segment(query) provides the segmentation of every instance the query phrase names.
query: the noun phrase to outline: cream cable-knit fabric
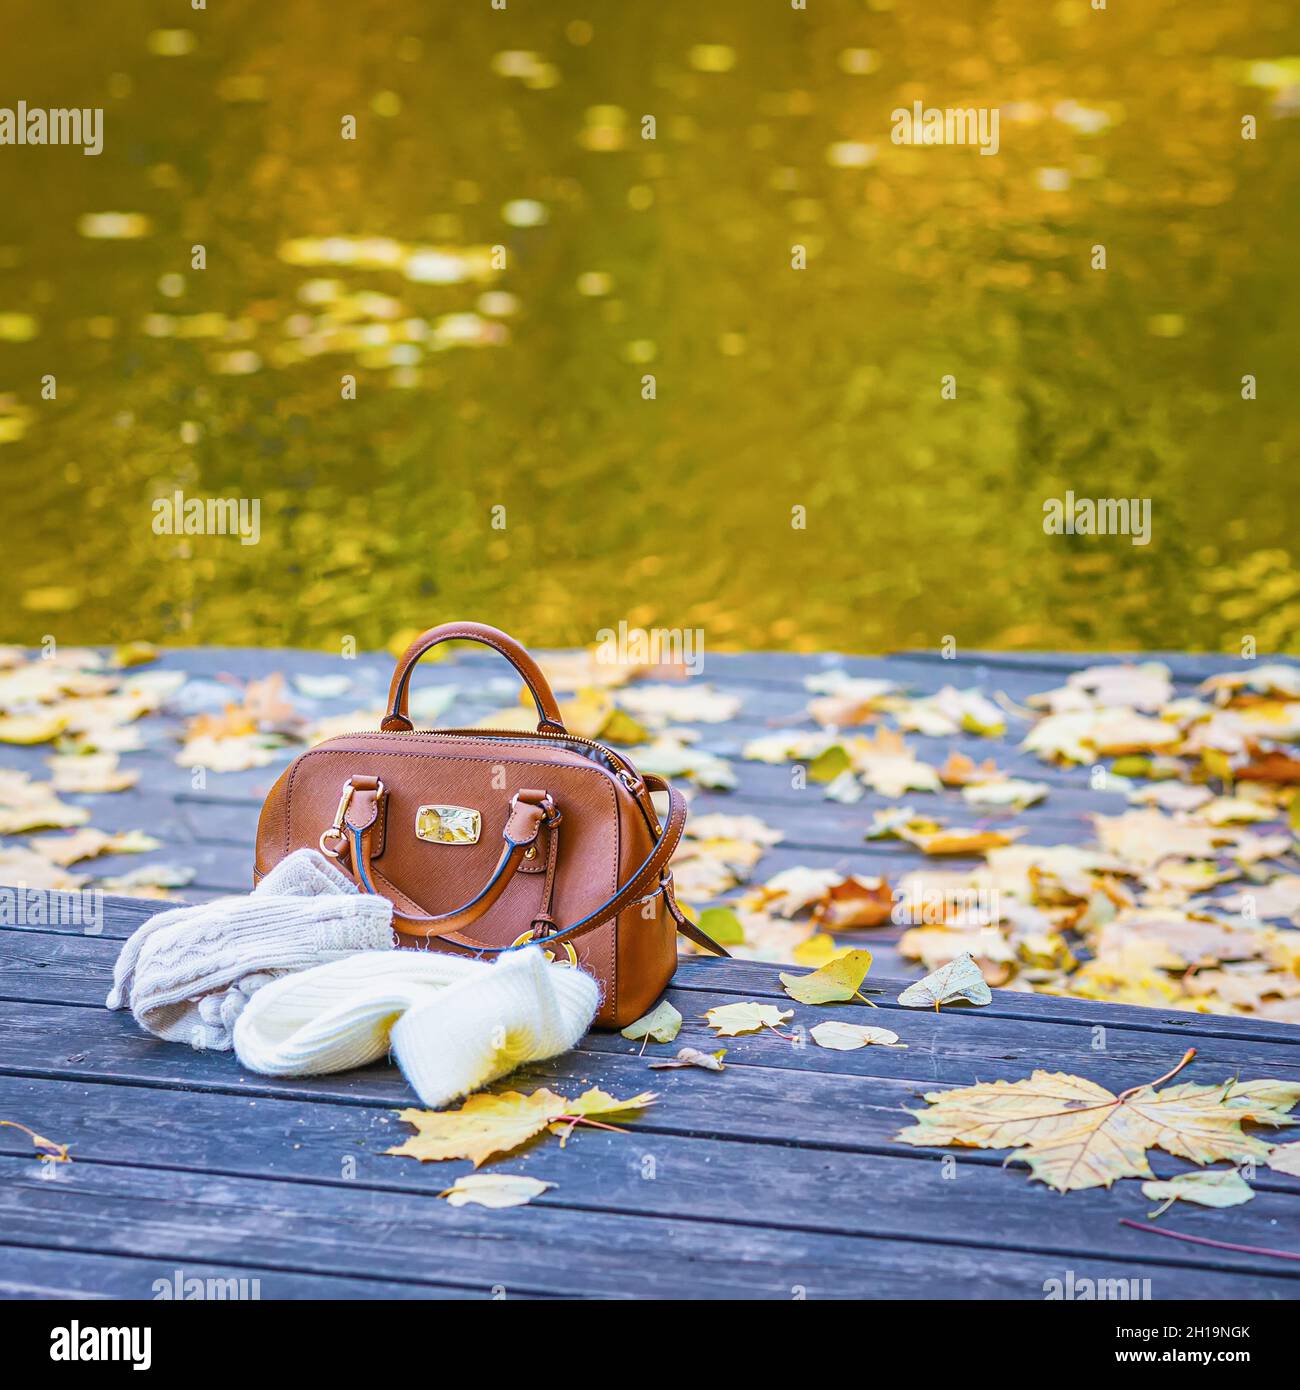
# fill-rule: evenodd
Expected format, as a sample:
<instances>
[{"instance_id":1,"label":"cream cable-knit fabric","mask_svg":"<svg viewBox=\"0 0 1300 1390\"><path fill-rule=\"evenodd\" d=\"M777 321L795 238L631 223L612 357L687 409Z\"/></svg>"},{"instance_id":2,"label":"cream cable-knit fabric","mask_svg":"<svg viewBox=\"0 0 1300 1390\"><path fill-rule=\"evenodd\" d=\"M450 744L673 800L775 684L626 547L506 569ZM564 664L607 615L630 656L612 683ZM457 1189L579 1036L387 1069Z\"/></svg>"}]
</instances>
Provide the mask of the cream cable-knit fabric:
<instances>
[{"instance_id":1,"label":"cream cable-knit fabric","mask_svg":"<svg viewBox=\"0 0 1300 1390\"><path fill-rule=\"evenodd\" d=\"M405 951L368 953L313 968L266 985L249 1000L233 1029L236 1054L246 1068L269 1075L310 1075L344 1070L369 1063L390 1051L425 1106L438 1107L477 1089L527 1062L544 1060L574 1047L589 1027L599 1002L599 986L591 976L567 966L549 963L539 947L507 953L495 963L437 953Z\"/></svg>"},{"instance_id":2,"label":"cream cable-knit fabric","mask_svg":"<svg viewBox=\"0 0 1300 1390\"><path fill-rule=\"evenodd\" d=\"M280 976L355 954L392 950L391 904L381 897L360 894L354 884L315 850L301 849L282 860L250 894L167 911L150 918L125 942L114 969L114 983L106 1001L110 1010L129 1007L142 1028L168 1040L188 1042L199 1049L230 1049L234 1023L254 992Z\"/></svg>"}]
</instances>

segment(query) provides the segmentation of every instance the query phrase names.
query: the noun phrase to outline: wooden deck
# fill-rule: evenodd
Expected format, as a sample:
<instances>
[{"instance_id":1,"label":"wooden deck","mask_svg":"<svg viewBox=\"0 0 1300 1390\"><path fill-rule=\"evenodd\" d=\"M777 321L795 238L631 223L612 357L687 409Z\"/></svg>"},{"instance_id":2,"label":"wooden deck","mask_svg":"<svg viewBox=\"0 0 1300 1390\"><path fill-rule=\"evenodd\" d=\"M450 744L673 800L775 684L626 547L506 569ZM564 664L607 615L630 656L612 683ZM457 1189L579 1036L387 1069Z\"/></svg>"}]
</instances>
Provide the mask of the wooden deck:
<instances>
[{"instance_id":1,"label":"wooden deck","mask_svg":"<svg viewBox=\"0 0 1300 1390\"><path fill-rule=\"evenodd\" d=\"M1044 1298L1048 1280L1149 1280L1152 1298L1296 1298L1300 1263L1169 1240L1121 1225L1121 1217L1144 1221L1151 1204L1131 1181L1110 1190L1055 1194L991 1152L915 1149L891 1141L924 1090L1027 1075L1036 1066L1078 1072L1118 1091L1161 1075L1192 1045L1199 1055L1181 1079L1215 1083L1236 1074L1300 1080L1296 1030L1284 1024L1148 1010L999 991L984 1009L904 1010L892 1003L906 967L871 933L880 1006L792 1007L804 1027L829 1017L886 1024L909 1046L841 1053L787 1043L771 1033L727 1039L726 1073L647 1070L648 1057L616 1034L591 1034L574 1054L512 1077L511 1086L660 1092L660 1101L620 1133L579 1131L563 1152L553 1138L490 1166L555 1182L532 1206L504 1211L450 1207L437 1197L469 1164L420 1164L381 1153L407 1132L393 1112L413 1099L398 1071L385 1065L322 1079L273 1080L244 1073L231 1054L201 1054L142 1034L129 1016L102 1008L119 942L158 904L114 898L100 936L49 926L0 929L0 1119L15 1119L72 1148L72 1164L40 1164L20 1131L0 1128L0 1294L151 1297L153 1281L183 1276L260 1279L261 1297L530 1298L579 1295L702 1298ZM124 759L146 771L137 791L84 799L101 828L147 828L168 842L155 857L195 867L189 898L247 889L256 808L276 769L212 777L201 793L172 761L175 743ZM977 657L960 664L917 655L875 661L740 655L709 658L707 680L746 699L736 722L700 728L703 744L724 755L804 709L803 674L826 665L903 680L921 690L978 683L1019 700L1100 657ZM738 790L697 796L696 808L752 811L786 832L756 875L801 862L894 875L921 863L917 854L860 839L876 797L848 809L790 789L788 769L737 761ZM1053 796L1017 819L1039 843L1084 839L1086 810L1122 809L1122 799L1088 791L1086 770L1050 770L1004 741L916 739L921 756L936 762L953 746L1053 784ZM1252 1247L1300 1249L1300 1180L1260 1168L1253 1202L1228 1211L1177 1208L1160 1218L1160 1227ZM785 1000L771 965L697 958L683 962L669 996L687 1019L677 1045L715 1046L701 1016L712 1005L744 999ZM382 690L391 667L383 658L344 663L308 653L172 652L165 663L199 675L341 670ZM473 685L503 672L477 655L422 672L422 681ZM1174 655L1165 658L1187 685L1234 662ZM5 750L5 763L40 770L41 750ZM947 792L925 801L969 822L970 811ZM472 693L460 713L471 718L504 700ZM1188 1166L1156 1152L1152 1167L1167 1176ZM142 860L124 855L106 868L127 871Z\"/></svg>"}]
</instances>

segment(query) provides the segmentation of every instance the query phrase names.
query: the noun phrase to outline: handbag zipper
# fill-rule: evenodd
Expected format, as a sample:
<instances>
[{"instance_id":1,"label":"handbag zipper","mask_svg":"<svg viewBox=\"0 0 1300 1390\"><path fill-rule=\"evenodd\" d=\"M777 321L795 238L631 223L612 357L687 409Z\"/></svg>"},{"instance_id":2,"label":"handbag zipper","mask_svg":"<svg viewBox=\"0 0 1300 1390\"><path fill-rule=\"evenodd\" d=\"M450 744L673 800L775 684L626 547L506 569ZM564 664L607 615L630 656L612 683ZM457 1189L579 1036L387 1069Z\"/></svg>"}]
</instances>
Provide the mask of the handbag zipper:
<instances>
[{"instance_id":1,"label":"handbag zipper","mask_svg":"<svg viewBox=\"0 0 1300 1390\"><path fill-rule=\"evenodd\" d=\"M639 795L644 785L631 763L615 751L592 739L569 733L489 729L480 728L435 730L436 729L414 729L401 731L369 730L349 732L333 736L339 738L384 736L398 738L409 738L411 734L443 738L466 737L488 737L505 738L522 741L539 739L578 744L595 749L613 762L620 780L635 794Z\"/></svg>"}]
</instances>

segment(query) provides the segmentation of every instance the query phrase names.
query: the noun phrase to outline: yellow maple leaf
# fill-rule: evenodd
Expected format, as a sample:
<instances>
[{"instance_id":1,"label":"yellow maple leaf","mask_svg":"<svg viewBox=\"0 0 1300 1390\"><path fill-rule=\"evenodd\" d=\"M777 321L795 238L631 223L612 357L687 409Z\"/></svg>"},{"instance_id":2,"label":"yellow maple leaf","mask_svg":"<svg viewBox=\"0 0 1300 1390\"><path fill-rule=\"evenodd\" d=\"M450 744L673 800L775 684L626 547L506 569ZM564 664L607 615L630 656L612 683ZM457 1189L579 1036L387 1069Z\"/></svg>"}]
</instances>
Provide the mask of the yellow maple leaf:
<instances>
[{"instance_id":1,"label":"yellow maple leaf","mask_svg":"<svg viewBox=\"0 0 1300 1390\"><path fill-rule=\"evenodd\" d=\"M1300 1085L1269 1080L1208 1086L1186 1083L1159 1091L1153 1089L1177 1074L1196 1054L1190 1048L1178 1066L1156 1081L1115 1094L1086 1078L1036 1070L1030 1078L1014 1082L1000 1081L926 1094L931 1109L912 1113L918 1123L894 1137L914 1145L1021 1149L1013 1160L1028 1165L1032 1177L1062 1191L1110 1185L1122 1177L1153 1178L1145 1152L1154 1146L1201 1164L1222 1160L1266 1159L1272 1145L1240 1128L1245 1121L1277 1127L1291 1123L1286 1114L1300 1098Z\"/></svg>"},{"instance_id":2,"label":"yellow maple leaf","mask_svg":"<svg viewBox=\"0 0 1300 1390\"><path fill-rule=\"evenodd\" d=\"M436 1112L410 1108L398 1112L401 1119L414 1126L418 1132L386 1153L429 1161L466 1158L477 1167L494 1154L511 1151L547 1128L569 1132L577 1122L597 1123L591 1117L645 1108L657 1098L649 1091L623 1101L595 1087L573 1100L543 1088L527 1095L514 1091L475 1094L454 1110Z\"/></svg>"}]
</instances>

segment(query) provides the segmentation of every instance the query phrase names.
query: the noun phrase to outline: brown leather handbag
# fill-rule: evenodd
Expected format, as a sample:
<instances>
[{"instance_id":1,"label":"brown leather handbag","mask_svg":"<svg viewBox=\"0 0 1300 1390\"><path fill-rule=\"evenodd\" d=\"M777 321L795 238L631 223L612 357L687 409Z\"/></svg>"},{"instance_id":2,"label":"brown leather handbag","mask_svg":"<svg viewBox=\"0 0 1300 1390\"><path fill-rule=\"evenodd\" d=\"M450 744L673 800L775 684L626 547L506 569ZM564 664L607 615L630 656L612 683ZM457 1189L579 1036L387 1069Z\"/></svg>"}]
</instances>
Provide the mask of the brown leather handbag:
<instances>
[{"instance_id":1,"label":"brown leather handbag","mask_svg":"<svg viewBox=\"0 0 1300 1390\"><path fill-rule=\"evenodd\" d=\"M255 880L298 847L320 847L365 891L391 900L398 945L473 954L488 959L528 944L540 944L558 960L589 971L603 987L597 1026L623 1027L649 1010L674 973L677 931L720 956L727 953L683 915L673 896L670 863L687 820L684 798L662 778L640 774L624 754L566 731L557 702L541 669L518 642L491 626L465 622L431 628L410 645L395 669L382 730L332 737L299 756L278 779L265 801L257 834ZM532 694L539 720L536 733L469 729L417 731L407 713L409 682L416 663L431 647L453 639L483 642L510 661ZM650 793L667 793L667 815L661 823Z\"/></svg>"}]
</instances>

